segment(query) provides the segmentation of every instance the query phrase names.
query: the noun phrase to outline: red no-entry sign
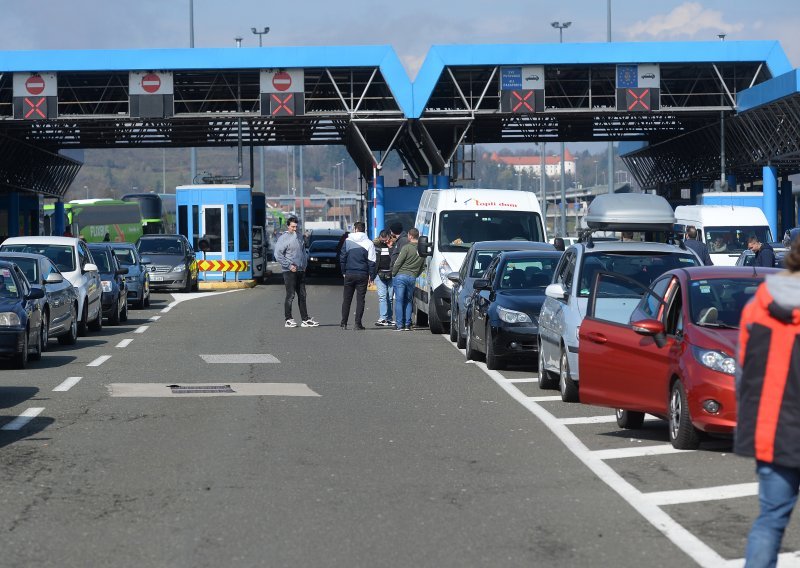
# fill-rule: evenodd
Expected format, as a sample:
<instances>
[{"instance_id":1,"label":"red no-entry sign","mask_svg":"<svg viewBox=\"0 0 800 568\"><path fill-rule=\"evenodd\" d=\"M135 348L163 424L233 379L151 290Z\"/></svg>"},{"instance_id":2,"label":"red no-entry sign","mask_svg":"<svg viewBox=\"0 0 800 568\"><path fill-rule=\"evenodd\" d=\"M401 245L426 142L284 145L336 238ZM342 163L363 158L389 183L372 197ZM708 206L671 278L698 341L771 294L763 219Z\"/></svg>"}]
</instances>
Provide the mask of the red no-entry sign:
<instances>
[{"instance_id":1,"label":"red no-entry sign","mask_svg":"<svg viewBox=\"0 0 800 568\"><path fill-rule=\"evenodd\" d=\"M141 82L142 89L146 92L151 94L156 92L160 89L161 85L161 79L157 74L153 73L148 73L142 77Z\"/></svg>"},{"instance_id":2,"label":"red no-entry sign","mask_svg":"<svg viewBox=\"0 0 800 568\"><path fill-rule=\"evenodd\" d=\"M272 83L275 89L279 91L286 91L290 88L292 84L292 80L291 76L288 72L283 71L275 73L272 80Z\"/></svg>"},{"instance_id":3,"label":"red no-entry sign","mask_svg":"<svg viewBox=\"0 0 800 568\"><path fill-rule=\"evenodd\" d=\"M25 87L28 93L32 95L39 95L44 91L45 87L45 80L41 76L37 75L33 75L25 81Z\"/></svg>"}]
</instances>

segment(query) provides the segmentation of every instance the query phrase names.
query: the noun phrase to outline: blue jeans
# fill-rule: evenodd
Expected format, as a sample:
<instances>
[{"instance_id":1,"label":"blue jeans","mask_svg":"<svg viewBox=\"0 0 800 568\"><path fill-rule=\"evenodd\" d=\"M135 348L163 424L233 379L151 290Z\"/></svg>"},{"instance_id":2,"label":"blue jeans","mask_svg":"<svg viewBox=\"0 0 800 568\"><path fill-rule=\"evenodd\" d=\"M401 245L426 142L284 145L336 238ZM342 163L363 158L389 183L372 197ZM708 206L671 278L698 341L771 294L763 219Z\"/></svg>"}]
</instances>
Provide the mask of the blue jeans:
<instances>
[{"instance_id":1,"label":"blue jeans","mask_svg":"<svg viewBox=\"0 0 800 568\"><path fill-rule=\"evenodd\" d=\"M379 302L379 320L391 321L393 312L392 308L393 304L394 288L393 290L392 278L379 277L375 281Z\"/></svg>"},{"instance_id":2,"label":"blue jeans","mask_svg":"<svg viewBox=\"0 0 800 568\"><path fill-rule=\"evenodd\" d=\"M411 326L412 302L416 279L412 275L399 274L393 278L394 293L395 297L396 325L398 329Z\"/></svg>"},{"instance_id":3,"label":"blue jeans","mask_svg":"<svg viewBox=\"0 0 800 568\"><path fill-rule=\"evenodd\" d=\"M785 467L774 464L758 461L756 468L759 479L759 495L760 513L749 532L745 556L747 568L775 567L784 532L798 497L798 487L800 483L800 469Z\"/></svg>"}]
</instances>

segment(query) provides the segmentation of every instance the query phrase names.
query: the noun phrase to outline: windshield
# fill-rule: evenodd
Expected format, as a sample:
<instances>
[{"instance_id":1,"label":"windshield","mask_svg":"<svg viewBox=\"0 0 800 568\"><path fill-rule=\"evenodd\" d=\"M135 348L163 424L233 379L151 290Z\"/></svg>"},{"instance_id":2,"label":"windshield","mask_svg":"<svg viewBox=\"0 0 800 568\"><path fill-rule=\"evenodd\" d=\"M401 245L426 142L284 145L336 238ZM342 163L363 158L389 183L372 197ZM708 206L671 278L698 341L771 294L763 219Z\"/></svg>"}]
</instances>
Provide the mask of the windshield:
<instances>
[{"instance_id":1,"label":"windshield","mask_svg":"<svg viewBox=\"0 0 800 568\"><path fill-rule=\"evenodd\" d=\"M140 254L144 254L148 253L153 254L162 254L183 255L181 243L178 239L166 239L168 238L152 239L141 239L137 246Z\"/></svg>"},{"instance_id":2,"label":"windshield","mask_svg":"<svg viewBox=\"0 0 800 568\"><path fill-rule=\"evenodd\" d=\"M0 298L8 298L12 299L19 298L19 291L16 285L16 283L9 269L3 267L0 271Z\"/></svg>"},{"instance_id":3,"label":"windshield","mask_svg":"<svg viewBox=\"0 0 800 568\"><path fill-rule=\"evenodd\" d=\"M69 245L53 245L29 243L21 244L4 244L1 250L9 252L20 252L41 254L47 257L58 267L61 272L71 272L75 270L75 264L73 252L73 247Z\"/></svg>"},{"instance_id":4,"label":"windshield","mask_svg":"<svg viewBox=\"0 0 800 568\"><path fill-rule=\"evenodd\" d=\"M338 245L338 241L324 240L312 242L309 248L309 252L335 252Z\"/></svg>"},{"instance_id":5,"label":"windshield","mask_svg":"<svg viewBox=\"0 0 800 568\"><path fill-rule=\"evenodd\" d=\"M539 214L527 211L443 211L440 217L439 250L445 252L465 252L474 242L497 240L508 240L543 241L543 233Z\"/></svg>"},{"instance_id":6,"label":"windshield","mask_svg":"<svg viewBox=\"0 0 800 568\"><path fill-rule=\"evenodd\" d=\"M91 253L99 272L110 272L112 271L110 258L107 250L90 249Z\"/></svg>"},{"instance_id":7,"label":"windshield","mask_svg":"<svg viewBox=\"0 0 800 568\"><path fill-rule=\"evenodd\" d=\"M692 281L689 286L689 303L692 322L698 325L713 327L738 327L742 311L745 305L753 296L762 280L758 278L745 278L739 279L725 278Z\"/></svg>"},{"instance_id":8,"label":"windshield","mask_svg":"<svg viewBox=\"0 0 800 568\"><path fill-rule=\"evenodd\" d=\"M596 274L600 271L618 273L633 279L646 287L654 280L663 273L676 268L695 266L699 264L697 259L692 253L656 252L646 252L642 251L630 252L608 252L587 253L584 259L580 279L579 297L588 297Z\"/></svg>"},{"instance_id":9,"label":"windshield","mask_svg":"<svg viewBox=\"0 0 800 568\"><path fill-rule=\"evenodd\" d=\"M114 253L117 259L122 266L132 266L136 264L133 250L129 248L114 248Z\"/></svg>"},{"instance_id":10,"label":"windshield","mask_svg":"<svg viewBox=\"0 0 800 568\"><path fill-rule=\"evenodd\" d=\"M749 237L753 236L757 237L760 242L765 243L771 242L772 238L768 226L714 226L705 228L705 241L711 254L720 253L728 253L733 254L740 253L747 249L747 242Z\"/></svg>"},{"instance_id":11,"label":"windshield","mask_svg":"<svg viewBox=\"0 0 800 568\"><path fill-rule=\"evenodd\" d=\"M557 255L548 257L533 257L508 261L502 269L502 276L499 287L501 289L543 289L551 282L555 267L560 259Z\"/></svg>"}]
</instances>

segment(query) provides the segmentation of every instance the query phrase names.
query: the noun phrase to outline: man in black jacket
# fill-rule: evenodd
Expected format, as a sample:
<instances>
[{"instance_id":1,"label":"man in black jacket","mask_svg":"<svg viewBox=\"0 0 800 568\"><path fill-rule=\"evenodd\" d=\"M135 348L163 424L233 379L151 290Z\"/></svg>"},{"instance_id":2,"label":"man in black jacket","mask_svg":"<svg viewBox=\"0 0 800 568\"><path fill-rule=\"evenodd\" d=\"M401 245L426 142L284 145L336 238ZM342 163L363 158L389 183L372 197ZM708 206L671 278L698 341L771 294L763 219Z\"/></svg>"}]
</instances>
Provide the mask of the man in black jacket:
<instances>
[{"instance_id":1,"label":"man in black jacket","mask_svg":"<svg viewBox=\"0 0 800 568\"><path fill-rule=\"evenodd\" d=\"M353 296L357 291L357 297L354 329L359 330L365 329L362 323L366 293L369 283L375 279L377 270L375 248L373 243L367 236L365 232L365 224L361 221L354 223L354 229L345 242L340 255L340 265L344 280L341 327L343 329L347 329L349 314L352 303Z\"/></svg>"},{"instance_id":2,"label":"man in black jacket","mask_svg":"<svg viewBox=\"0 0 800 568\"><path fill-rule=\"evenodd\" d=\"M748 238L748 248L755 253L755 256L753 266L760 267L769 267L771 268L775 266L775 257L773 248L767 243L761 243L755 235Z\"/></svg>"},{"instance_id":3,"label":"man in black jacket","mask_svg":"<svg viewBox=\"0 0 800 568\"><path fill-rule=\"evenodd\" d=\"M686 247L696 253L705 266L709 266L713 264L706 244L699 240L697 240L698 234L696 227L692 226L687 228L686 235L686 239L683 241Z\"/></svg>"},{"instance_id":4,"label":"man in black jacket","mask_svg":"<svg viewBox=\"0 0 800 568\"><path fill-rule=\"evenodd\" d=\"M394 222L390 227L390 230L393 236L394 243L391 249L390 258L390 268L394 268L393 267L402 247L409 242L408 239L407 232L403 231L402 223L398 222Z\"/></svg>"}]
</instances>

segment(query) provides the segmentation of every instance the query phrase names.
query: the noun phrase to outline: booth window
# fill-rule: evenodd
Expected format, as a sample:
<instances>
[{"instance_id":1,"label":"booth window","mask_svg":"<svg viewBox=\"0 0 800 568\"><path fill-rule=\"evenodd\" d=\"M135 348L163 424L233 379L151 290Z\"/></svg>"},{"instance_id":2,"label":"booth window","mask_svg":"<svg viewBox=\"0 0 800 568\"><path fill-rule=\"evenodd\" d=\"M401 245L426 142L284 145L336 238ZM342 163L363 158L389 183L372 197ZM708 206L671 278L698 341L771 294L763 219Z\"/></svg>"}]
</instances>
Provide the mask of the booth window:
<instances>
[{"instance_id":1,"label":"booth window","mask_svg":"<svg viewBox=\"0 0 800 568\"><path fill-rule=\"evenodd\" d=\"M222 252L221 241L222 243L222 210L218 207L209 207L204 209L204 237L209 241L209 248L207 252L218 253Z\"/></svg>"},{"instance_id":2,"label":"booth window","mask_svg":"<svg viewBox=\"0 0 800 568\"><path fill-rule=\"evenodd\" d=\"M250 237L249 222L249 206L246 204L239 204L239 221L238 225L239 229L239 241L238 252L249 252L250 248L249 237Z\"/></svg>"},{"instance_id":3,"label":"booth window","mask_svg":"<svg viewBox=\"0 0 800 568\"><path fill-rule=\"evenodd\" d=\"M232 204L227 204L227 252L234 252L235 249L234 244L235 227L234 220L234 209Z\"/></svg>"},{"instance_id":4,"label":"booth window","mask_svg":"<svg viewBox=\"0 0 800 568\"><path fill-rule=\"evenodd\" d=\"M188 214L188 205L178 205L178 220L179 232L189 240Z\"/></svg>"},{"instance_id":5,"label":"booth window","mask_svg":"<svg viewBox=\"0 0 800 568\"><path fill-rule=\"evenodd\" d=\"M199 205L192 205L192 244L194 249L197 250L199 249L199 230L200 226L199 221Z\"/></svg>"}]
</instances>

